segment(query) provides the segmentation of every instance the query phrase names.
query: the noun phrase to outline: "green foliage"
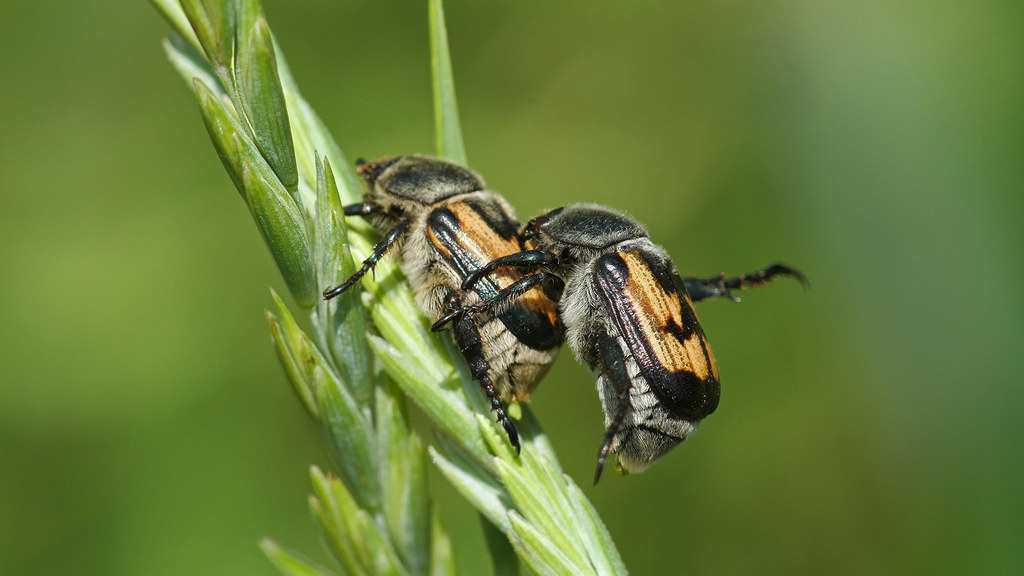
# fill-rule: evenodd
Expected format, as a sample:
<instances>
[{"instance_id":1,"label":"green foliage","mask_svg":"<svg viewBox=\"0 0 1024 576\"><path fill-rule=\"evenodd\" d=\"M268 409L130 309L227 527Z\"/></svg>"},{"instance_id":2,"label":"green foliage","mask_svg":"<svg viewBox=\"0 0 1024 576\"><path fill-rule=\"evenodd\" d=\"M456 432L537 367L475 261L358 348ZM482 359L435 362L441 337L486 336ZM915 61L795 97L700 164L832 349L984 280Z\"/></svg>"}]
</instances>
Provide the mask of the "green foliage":
<instances>
[{"instance_id":1,"label":"green foliage","mask_svg":"<svg viewBox=\"0 0 1024 576\"><path fill-rule=\"evenodd\" d=\"M363 223L347 228L341 205L357 198L358 181L331 136L297 91L257 1L153 0L177 32L165 45L169 59L185 80L193 84L207 130L228 173L246 203L296 302L309 312L314 335L307 335L275 292L275 311L267 313L276 352L300 401L332 449L339 476L313 469L310 507L329 548L346 574L451 574L454 570L450 545L430 501L426 480L427 450L409 423L406 396L418 405L436 428L435 444L428 452L443 474L512 545L492 544L499 573L514 570L515 554L536 574L625 574L625 569L603 524L578 487L562 471L552 448L529 409L521 409L522 456L518 458L487 414L484 403L458 354L428 330L428 321L417 310L411 292L393 263L386 259L362 283L362 299L355 290L327 303L318 297L321 289L337 284L354 270L353 259L369 255L376 234ZM465 164L441 1L429 1L430 38L439 154ZM265 553L286 574L323 574L327 572L270 541L263 542ZM383 370L374 372L374 357Z\"/></svg>"},{"instance_id":2,"label":"green foliage","mask_svg":"<svg viewBox=\"0 0 1024 576\"><path fill-rule=\"evenodd\" d=\"M442 0L429 0L429 18L431 65L433 82L435 121L435 131L438 154L462 165L467 164L465 148L458 117L453 74L448 46L447 35Z\"/></svg>"}]
</instances>

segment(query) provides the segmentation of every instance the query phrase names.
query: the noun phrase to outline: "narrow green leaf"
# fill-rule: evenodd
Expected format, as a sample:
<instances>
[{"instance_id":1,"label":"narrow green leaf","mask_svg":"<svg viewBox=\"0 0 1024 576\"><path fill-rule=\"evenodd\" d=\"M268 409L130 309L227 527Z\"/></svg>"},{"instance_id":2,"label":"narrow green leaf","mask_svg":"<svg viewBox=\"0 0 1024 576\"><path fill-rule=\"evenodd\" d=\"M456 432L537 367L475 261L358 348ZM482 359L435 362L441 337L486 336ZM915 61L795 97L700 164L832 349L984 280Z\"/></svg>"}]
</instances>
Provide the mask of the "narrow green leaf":
<instances>
[{"instance_id":1,"label":"narrow green leaf","mask_svg":"<svg viewBox=\"0 0 1024 576\"><path fill-rule=\"evenodd\" d=\"M396 551L382 533L374 529L373 519L360 510L360 522L365 526L362 533L372 553L373 569L372 573L383 576L407 576L411 573L404 568Z\"/></svg>"},{"instance_id":2,"label":"narrow green leaf","mask_svg":"<svg viewBox=\"0 0 1024 576\"><path fill-rule=\"evenodd\" d=\"M364 555L362 559L367 570L370 574L392 576L405 576L409 573L401 564L397 553L372 517L365 510L357 509L349 523L353 526L352 537L358 546L358 550ZM340 488L340 483L331 485L336 488Z\"/></svg>"},{"instance_id":3,"label":"narrow green leaf","mask_svg":"<svg viewBox=\"0 0 1024 576\"><path fill-rule=\"evenodd\" d=\"M431 557L430 576L455 576L456 571L450 538L443 528L440 521L440 516L436 506L431 506Z\"/></svg>"},{"instance_id":4,"label":"narrow green leaf","mask_svg":"<svg viewBox=\"0 0 1024 576\"><path fill-rule=\"evenodd\" d=\"M288 355L286 359L299 372L299 376L308 386L313 395L320 421L337 453L339 469L360 506L375 512L379 510L380 500L376 455L373 448L373 428L369 419L326 363L320 353L299 327L283 302L275 292L271 291L280 319L280 330Z\"/></svg>"},{"instance_id":5,"label":"narrow green leaf","mask_svg":"<svg viewBox=\"0 0 1024 576\"><path fill-rule=\"evenodd\" d=\"M220 96L224 97L225 93L219 79L212 70L202 54L184 40L177 34L171 34L163 43L165 52L172 65L179 74L191 87L197 78L207 87Z\"/></svg>"},{"instance_id":6,"label":"narrow green leaf","mask_svg":"<svg viewBox=\"0 0 1024 576\"><path fill-rule=\"evenodd\" d=\"M345 491L336 478L329 477L314 466L310 468L314 495L310 499L310 509L325 538L328 547L347 573L358 575L369 574L367 567L368 552L358 538L353 539L352 534L359 534L356 518L358 510L354 500ZM338 490L331 484L338 484Z\"/></svg>"},{"instance_id":7,"label":"narrow green leaf","mask_svg":"<svg viewBox=\"0 0 1024 576\"><path fill-rule=\"evenodd\" d=\"M486 544L490 553L494 576L518 576L519 568L519 559L506 534L502 531L485 516L481 514L480 521Z\"/></svg>"},{"instance_id":8,"label":"narrow green leaf","mask_svg":"<svg viewBox=\"0 0 1024 576\"><path fill-rule=\"evenodd\" d=\"M430 509L427 487L425 453L419 437L409 428L408 415L401 391L394 383L386 379L377 387L375 407L380 468L379 482L381 486L384 516L393 542L405 566L414 574L424 574L428 571L431 529L430 522Z\"/></svg>"},{"instance_id":9,"label":"narrow green leaf","mask_svg":"<svg viewBox=\"0 0 1024 576\"><path fill-rule=\"evenodd\" d=\"M444 456L436 447L427 447L434 463L442 474L456 489L465 498L492 523L507 534L511 529L507 514L510 508L510 504L507 500L507 496L501 488L492 484L493 480L480 473L472 466L467 466L461 458L455 456L458 450L446 449Z\"/></svg>"},{"instance_id":10,"label":"narrow green leaf","mask_svg":"<svg viewBox=\"0 0 1024 576\"><path fill-rule=\"evenodd\" d=\"M495 420L492 416L492 412L487 411L475 413L480 433L492 454L506 461L512 461L516 460L517 456L506 434L500 428ZM525 440L521 435L520 440Z\"/></svg>"},{"instance_id":11,"label":"narrow green leaf","mask_svg":"<svg viewBox=\"0 0 1024 576\"><path fill-rule=\"evenodd\" d=\"M550 462L531 452L521 459L522 472L546 488L541 492L551 505L546 512L546 516L552 519L556 525L565 529L572 527L575 523L575 511L570 499L564 473ZM583 548L579 547L580 554L585 554ZM531 519L528 515L524 514L527 519Z\"/></svg>"},{"instance_id":12,"label":"narrow green leaf","mask_svg":"<svg viewBox=\"0 0 1024 576\"><path fill-rule=\"evenodd\" d=\"M400 301L402 294L387 294L387 288L371 293L372 298L379 294L383 299L381 303L374 302L370 311L375 325L382 336L405 354L409 368L420 372L424 378L441 385L452 379L454 372L450 360L442 351L438 340L441 336L427 332L425 319L418 310L407 307ZM397 279L393 277L383 281L388 284Z\"/></svg>"},{"instance_id":13,"label":"narrow green leaf","mask_svg":"<svg viewBox=\"0 0 1024 576\"><path fill-rule=\"evenodd\" d=\"M322 414L323 424L331 439L337 455L337 465L347 484L358 498L360 505L375 514L380 508L380 487L377 482L378 474L373 447L374 438L370 435L371 426L366 415L362 413L359 406L325 366L321 364L314 367L313 374Z\"/></svg>"},{"instance_id":14,"label":"narrow green leaf","mask_svg":"<svg viewBox=\"0 0 1024 576\"><path fill-rule=\"evenodd\" d=\"M549 545L557 549L574 564L590 566L585 554L575 537L575 526L567 522L563 514L563 507L568 503L560 501L555 487L548 483L537 481L538 475L529 473L537 469L525 470L522 461L529 457L528 453L523 455L518 463L509 463L499 459L495 461L499 475L515 503L515 508L539 535L543 535Z\"/></svg>"},{"instance_id":15,"label":"narrow green leaf","mask_svg":"<svg viewBox=\"0 0 1024 576\"><path fill-rule=\"evenodd\" d=\"M449 379L454 369L450 356L445 352L439 336L429 331L429 323L416 305L411 291L397 267L393 258L383 258L375 267L373 273L363 277L361 283L372 302L365 303L378 330L383 337L406 355L416 369L434 381L441 382ZM350 235L350 240L355 254L370 254L373 247L358 235Z\"/></svg>"},{"instance_id":16,"label":"narrow green leaf","mask_svg":"<svg viewBox=\"0 0 1024 576\"><path fill-rule=\"evenodd\" d=\"M181 6L192 28L208 59L229 90L233 90L233 83L230 73L234 50L235 31L237 27L234 1L204 0L181 0Z\"/></svg>"},{"instance_id":17,"label":"narrow green leaf","mask_svg":"<svg viewBox=\"0 0 1024 576\"><path fill-rule=\"evenodd\" d=\"M260 543L260 547L266 555L282 574L286 576L334 576L332 572L293 552L285 549L271 539L263 539Z\"/></svg>"},{"instance_id":18,"label":"narrow green leaf","mask_svg":"<svg viewBox=\"0 0 1024 576\"><path fill-rule=\"evenodd\" d=\"M284 186L293 196L296 204L302 205L297 195L298 176L288 114L280 81L278 75L273 43L269 28L256 3L255 7L242 11L247 16L240 24L246 27L238 29L241 36L238 46L239 50L235 57L235 74L238 84L238 99L242 113L247 121L254 141L262 155ZM253 12L257 14L252 24L247 23ZM245 2L245 6L253 6L253 2Z\"/></svg>"},{"instance_id":19,"label":"narrow green leaf","mask_svg":"<svg viewBox=\"0 0 1024 576\"><path fill-rule=\"evenodd\" d=\"M315 502L329 503L329 507L313 508L314 514L318 520L337 541L329 542L340 558L347 548L354 552L359 568L356 572L378 575L404 576L408 573L402 565L396 552L371 516L363 509L359 507L342 482L335 477L326 477L318 470L313 468L314 490L317 495Z\"/></svg>"},{"instance_id":20,"label":"narrow green leaf","mask_svg":"<svg viewBox=\"0 0 1024 576\"><path fill-rule=\"evenodd\" d=\"M591 503L572 479L566 476L565 481L569 491L569 496L576 514L579 529L577 533L585 545L591 561L597 573L602 576L613 575L619 576L629 574L612 539L610 534Z\"/></svg>"},{"instance_id":21,"label":"narrow green leaf","mask_svg":"<svg viewBox=\"0 0 1024 576\"><path fill-rule=\"evenodd\" d=\"M297 125L298 121L294 112L293 99L292 101L285 92L285 101L288 108L289 120L292 132L292 142L294 147L296 167L298 180L297 195L302 204L310 214L316 214L316 187L309 184L317 182L317 171L323 160L306 135L302 133L302 127Z\"/></svg>"},{"instance_id":22,"label":"narrow green leaf","mask_svg":"<svg viewBox=\"0 0 1024 576\"><path fill-rule=\"evenodd\" d=\"M483 461L489 456L477 432L477 425L473 416L466 408L461 396L461 390L450 390L438 385L438 381L425 378L423 373L391 344L381 338L369 335L371 346L389 374L409 397L413 399L444 432L455 439L467 450Z\"/></svg>"},{"instance_id":23,"label":"narrow green leaf","mask_svg":"<svg viewBox=\"0 0 1024 576\"><path fill-rule=\"evenodd\" d=\"M232 110L203 82L196 80L195 87L203 118L212 141L233 181L248 203L250 211L296 302L308 309L319 295L316 289L312 261L312 247L306 228L305 219L299 208L242 129Z\"/></svg>"},{"instance_id":24,"label":"narrow green leaf","mask_svg":"<svg viewBox=\"0 0 1024 576\"><path fill-rule=\"evenodd\" d=\"M544 535L539 532L515 511L509 511L509 519L512 529L510 536L511 543L518 553L538 575L547 576L586 576L594 573L590 566L578 562L574 562L568 557Z\"/></svg>"},{"instance_id":25,"label":"narrow green leaf","mask_svg":"<svg viewBox=\"0 0 1024 576\"><path fill-rule=\"evenodd\" d=\"M175 33L182 38L197 52L203 52L202 47L193 29L178 0L150 0L153 5L171 26ZM186 78L186 81L191 85L191 78Z\"/></svg>"},{"instance_id":26,"label":"narrow green leaf","mask_svg":"<svg viewBox=\"0 0 1024 576\"><path fill-rule=\"evenodd\" d=\"M310 308L320 295L316 285L313 264L312 245L305 226L305 219L298 207L262 158L243 153L239 158L241 176L254 219L276 263L296 302L302 307Z\"/></svg>"},{"instance_id":27,"label":"narrow green leaf","mask_svg":"<svg viewBox=\"0 0 1024 576\"><path fill-rule=\"evenodd\" d=\"M435 133L438 155L462 165L466 165L466 155L458 116L452 68L450 57L442 0L429 0L429 20L432 76L433 82L435 121Z\"/></svg>"},{"instance_id":28,"label":"narrow green leaf","mask_svg":"<svg viewBox=\"0 0 1024 576\"><path fill-rule=\"evenodd\" d=\"M202 116L213 144L229 176L242 198L249 204L245 187L242 181L240 167L241 143L246 141L243 129L229 103L216 92L200 77L193 78L193 84Z\"/></svg>"},{"instance_id":29,"label":"narrow green leaf","mask_svg":"<svg viewBox=\"0 0 1024 576\"><path fill-rule=\"evenodd\" d=\"M312 318L318 334L318 342L327 350L342 378L359 404L368 406L372 398L371 388L373 380L370 350L366 338L366 313L360 301L358 290L351 290L329 301L318 298ZM320 290L335 286L353 273L355 269L348 246L347 233L335 179L329 160L317 163L317 195L314 239L317 285Z\"/></svg>"},{"instance_id":30,"label":"narrow green leaf","mask_svg":"<svg viewBox=\"0 0 1024 576\"><path fill-rule=\"evenodd\" d=\"M319 422L321 418L317 401L299 361L293 354L277 318L271 312L267 311L266 315L271 328L272 339L280 361L291 384L308 414Z\"/></svg>"},{"instance_id":31,"label":"narrow green leaf","mask_svg":"<svg viewBox=\"0 0 1024 576\"><path fill-rule=\"evenodd\" d=\"M234 30L237 44L242 44L247 42L247 36L252 30L257 20L265 18L260 0L215 0L221 2L233 2L235 5L235 26ZM235 60L237 61L239 57L239 52L245 48L236 47Z\"/></svg>"},{"instance_id":32,"label":"narrow green leaf","mask_svg":"<svg viewBox=\"0 0 1024 576\"><path fill-rule=\"evenodd\" d=\"M557 454L547 435L544 433L540 424L529 405L520 403L521 418L519 424L531 444L531 454L538 459L546 461L552 469L560 470L561 468Z\"/></svg>"}]
</instances>

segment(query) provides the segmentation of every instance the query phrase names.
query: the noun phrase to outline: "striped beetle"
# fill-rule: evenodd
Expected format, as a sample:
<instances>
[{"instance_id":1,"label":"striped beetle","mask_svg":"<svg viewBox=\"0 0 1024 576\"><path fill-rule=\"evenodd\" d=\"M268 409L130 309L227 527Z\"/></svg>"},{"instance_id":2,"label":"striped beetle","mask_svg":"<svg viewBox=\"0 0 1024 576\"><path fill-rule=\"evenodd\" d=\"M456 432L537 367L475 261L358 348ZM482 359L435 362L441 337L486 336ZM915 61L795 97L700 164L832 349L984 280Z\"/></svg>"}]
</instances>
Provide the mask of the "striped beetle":
<instances>
[{"instance_id":1,"label":"striped beetle","mask_svg":"<svg viewBox=\"0 0 1024 576\"><path fill-rule=\"evenodd\" d=\"M344 215L367 217L384 235L358 270L341 284L324 292L324 299L334 298L356 284L391 249L398 246L401 268L413 288L418 306L430 318L490 299L503 290L513 290L519 297L480 321L465 315L454 324L454 338L474 377L479 382L517 454L520 448L517 430L505 410L501 399L526 401L557 356L565 331L558 317L556 303L561 283L533 275L527 277L518 269L508 268L474 276L473 288L461 289L462 281L489 261L524 250L518 235L519 223L511 206L497 193L487 190L483 179L471 170L445 160L426 156L406 156L358 163L358 170L371 187L363 202L344 207Z\"/></svg>"},{"instance_id":2,"label":"striped beetle","mask_svg":"<svg viewBox=\"0 0 1024 576\"><path fill-rule=\"evenodd\" d=\"M698 429L700 422L717 408L720 392L718 367L692 306L693 302L717 295L739 301L729 290L762 285L778 275L794 276L806 286L808 280L798 271L779 263L752 274L728 278L723 275L702 279L680 276L665 250L651 241L644 227L621 213L600 205L578 204L550 211L530 221L520 234L525 250L493 260L464 279L463 289L474 286L476 281L498 269L535 269L522 280L555 276L565 284L558 306L569 344L577 358L598 375L597 388L605 415L605 433L598 456L595 485L600 478L608 452L616 453L619 473L642 472ZM488 301L450 312L436 323L440 324L506 305L500 300L517 298L516 290L506 289Z\"/></svg>"}]
</instances>

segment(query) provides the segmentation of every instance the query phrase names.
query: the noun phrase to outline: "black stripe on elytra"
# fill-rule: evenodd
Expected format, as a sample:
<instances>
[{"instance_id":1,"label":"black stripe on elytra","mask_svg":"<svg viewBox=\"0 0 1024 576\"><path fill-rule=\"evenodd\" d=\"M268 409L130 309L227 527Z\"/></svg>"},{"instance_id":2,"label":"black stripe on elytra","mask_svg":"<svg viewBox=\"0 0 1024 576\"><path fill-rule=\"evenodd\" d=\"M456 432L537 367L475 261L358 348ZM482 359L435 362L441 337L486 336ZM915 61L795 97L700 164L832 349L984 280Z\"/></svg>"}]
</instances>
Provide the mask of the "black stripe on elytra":
<instances>
[{"instance_id":1,"label":"black stripe on elytra","mask_svg":"<svg viewBox=\"0 0 1024 576\"><path fill-rule=\"evenodd\" d=\"M653 351L649 338L643 333L637 312L626 293L629 280L628 266L618 253L604 255L597 260L594 267L594 280L605 301L606 306L622 338L633 355L641 373L646 379L656 397L665 408L678 417L690 419L703 418L714 410L718 403L718 383L710 377L706 382L690 371L672 372L662 365ZM641 252L646 263L650 266L650 259Z\"/></svg>"},{"instance_id":2,"label":"black stripe on elytra","mask_svg":"<svg viewBox=\"0 0 1024 576\"><path fill-rule=\"evenodd\" d=\"M469 207L479 215L484 222L501 237L506 240L512 240L517 238L519 226L517 222L510 217L499 205L492 201L471 197L461 201L461 202Z\"/></svg>"},{"instance_id":3,"label":"black stripe on elytra","mask_svg":"<svg viewBox=\"0 0 1024 576\"><path fill-rule=\"evenodd\" d=\"M456 270L462 279L470 273L485 264L477 255L465 249L468 239L468 235L462 227L457 217L447 208L442 208L431 211L427 218L427 227L434 237L448 252L450 257L440 253L439 256ZM482 299L488 299L497 295L498 287L490 278L484 278L473 287Z\"/></svg>"},{"instance_id":4,"label":"black stripe on elytra","mask_svg":"<svg viewBox=\"0 0 1024 576\"><path fill-rule=\"evenodd\" d=\"M546 350L559 346L563 338L563 330L561 324L553 324L547 315L540 311L529 308L517 301L511 308L496 316L517 340L528 347L539 350ZM462 279L485 264L478 256L464 248L469 236L461 226L458 218L447 208L432 210L427 219L427 225L438 243L448 251L450 258L439 252L438 256L453 267ZM494 298L499 293L499 286L489 277L484 277L471 288L484 301ZM510 228L515 234L515 225Z\"/></svg>"}]
</instances>

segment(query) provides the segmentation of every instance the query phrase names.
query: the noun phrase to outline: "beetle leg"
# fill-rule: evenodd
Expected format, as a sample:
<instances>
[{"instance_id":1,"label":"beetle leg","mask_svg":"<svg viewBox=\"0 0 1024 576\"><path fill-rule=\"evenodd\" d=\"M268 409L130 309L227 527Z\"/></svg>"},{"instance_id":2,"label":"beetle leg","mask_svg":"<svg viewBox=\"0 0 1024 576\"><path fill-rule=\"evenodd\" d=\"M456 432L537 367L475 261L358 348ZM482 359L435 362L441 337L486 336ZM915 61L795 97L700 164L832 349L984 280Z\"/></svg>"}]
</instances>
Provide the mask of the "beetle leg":
<instances>
[{"instance_id":1,"label":"beetle leg","mask_svg":"<svg viewBox=\"0 0 1024 576\"><path fill-rule=\"evenodd\" d=\"M742 274L732 278L726 278L725 274L708 278L696 278L688 276L683 278L686 289L692 301L696 302L714 296L724 296L738 303L741 299L731 293L731 289L740 289L748 287L757 287L769 283L775 276L789 276L797 279L806 289L810 286L807 278L799 271L782 264L774 264L766 268L749 274Z\"/></svg>"},{"instance_id":2,"label":"beetle leg","mask_svg":"<svg viewBox=\"0 0 1024 576\"><path fill-rule=\"evenodd\" d=\"M364 260L360 269L338 286L325 290L322 297L327 300L339 295L345 291L361 279L368 271L372 270L377 263L404 235L409 230L410 220L402 220L392 228L388 232L375 246L371 255Z\"/></svg>"},{"instance_id":3,"label":"beetle leg","mask_svg":"<svg viewBox=\"0 0 1024 576\"><path fill-rule=\"evenodd\" d=\"M431 326L431 330L435 332L444 330L449 323L474 314L490 311L496 307L516 299L538 285L546 281L562 283L561 278L549 272L539 272L524 277L516 282L501 290L490 299L471 305L457 307L451 309Z\"/></svg>"},{"instance_id":4,"label":"beetle leg","mask_svg":"<svg viewBox=\"0 0 1024 576\"><path fill-rule=\"evenodd\" d=\"M499 257L468 275L460 287L464 290L468 290L483 277L502 267L533 268L541 267L546 268L556 267L560 261L553 253L537 250L528 250Z\"/></svg>"},{"instance_id":5,"label":"beetle leg","mask_svg":"<svg viewBox=\"0 0 1024 576\"><path fill-rule=\"evenodd\" d=\"M599 452L594 482L595 486L600 479L605 461L616 436L623 428L630 406L630 399L631 381L626 370L624 357L616 341L606 333L602 332L600 336L600 356L603 366L602 377L611 383L611 389L616 395L615 409L611 422L606 431Z\"/></svg>"},{"instance_id":6,"label":"beetle leg","mask_svg":"<svg viewBox=\"0 0 1024 576\"><path fill-rule=\"evenodd\" d=\"M376 212L380 212L382 210L380 206L373 202L363 202L344 206L343 209L344 215L349 216L368 216Z\"/></svg>"},{"instance_id":7,"label":"beetle leg","mask_svg":"<svg viewBox=\"0 0 1024 576\"><path fill-rule=\"evenodd\" d=\"M497 413L497 421L501 424L509 438L511 444L519 455L521 449L517 430L505 410L499 395L489 375L490 369L490 364L484 356L481 338L478 327L471 316L461 316L455 326L454 331L455 341L462 355L469 366L472 378L478 381L491 406L491 410ZM461 309L461 300L454 290L449 295L445 308Z\"/></svg>"}]
</instances>

